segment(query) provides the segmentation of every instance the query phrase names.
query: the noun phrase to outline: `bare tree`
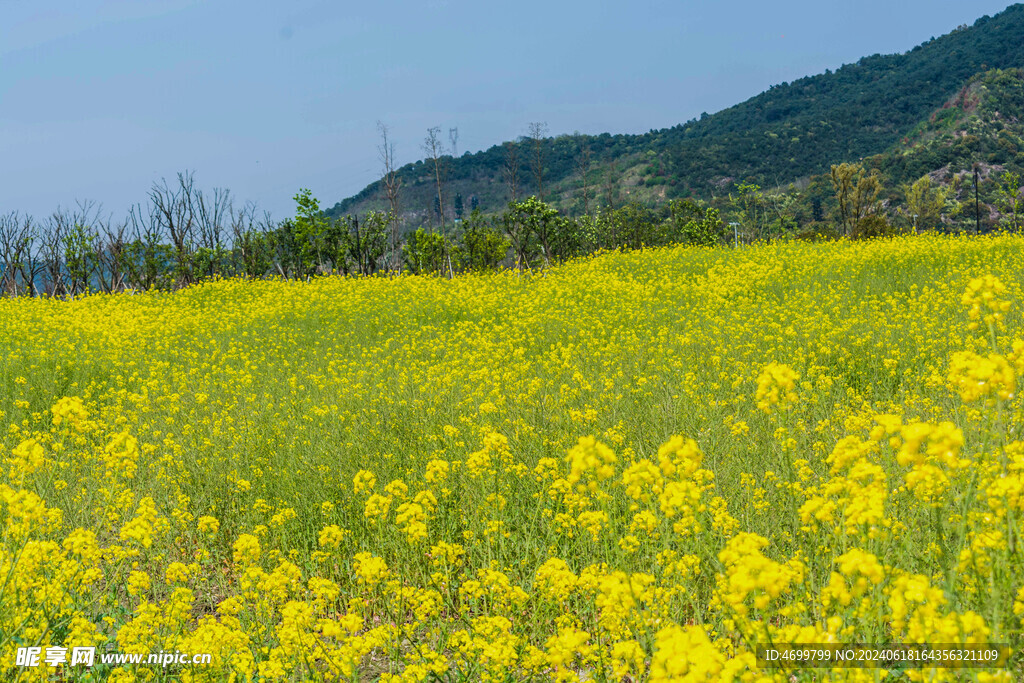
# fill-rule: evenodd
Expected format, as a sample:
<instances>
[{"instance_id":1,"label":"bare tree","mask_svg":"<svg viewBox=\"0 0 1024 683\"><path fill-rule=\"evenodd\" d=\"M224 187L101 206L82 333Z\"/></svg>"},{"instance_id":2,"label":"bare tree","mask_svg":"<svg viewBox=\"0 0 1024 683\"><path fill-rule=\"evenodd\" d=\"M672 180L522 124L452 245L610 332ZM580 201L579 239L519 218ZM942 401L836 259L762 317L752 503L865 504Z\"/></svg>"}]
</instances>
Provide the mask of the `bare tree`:
<instances>
[{"instance_id":1,"label":"bare tree","mask_svg":"<svg viewBox=\"0 0 1024 683\"><path fill-rule=\"evenodd\" d=\"M231 249L233 264L233 274L248 277L254 277L253 269L248 266L253 262L257 249L261 246L257 243L256 216L256 203L249 201L237 212L233 206L230 211Z\"/></svg>"},{"instance_id":2,"label":"bare tree","mask_svg":"<svg viewBox=\"0 0 1024 683\"><path fill-rule=\"evenodd\" d=\"M197 220L198 199L191 171L177 174L178 185L172 188L164 178L160 184L155 182L149 193L152 215L170 238L175 260L175 277L181 287L192 282L193 278L191 259Z\"/></svg>"},{"instance_id":3,"label":"bare tree","mask_svg":"<svg viewBox=\"0 0 1024 683\"><path fill-rule=\"evenodd\" d=\"M133 237L130 254L127 260L127 281L135 289L147 290L164 283L164 278L167 265L165 261L168 256L173 257L173 254L168 255L163 247L164 227L161 217L154 206L150 205L150 213L145 213L141 204L130 207L128 218L132 231Z\"/></svg>"},{"instance_id":4,"label":"bare tree","mask_svg":"<svg viewBox=\"0 0 1024 683\"><path fill-rule=\"evenodd\" d=\"M4 292L11 297L20 295L19 284L22 261L25 257L24 254L26 239L25 233L32 228L31 218L26 216L24 220L16 211L0 217L0 264L2 268L0 275L0 283Z\"/></svg>"},{"instance_id":5,"label":"bare tree","mask_svg":"<svg viewBox=\"0 0 1024 683\"><path fill-rule=\"evenodd\" d=\"M97 233L99 237L99 242L96 250L98 265L97 271L98 275L97 279L101 290L108 293L122 290L126 287L127 261L129 256L126 235L128 224L127 220L114 223L111 219L98 221Z\"/></svg>"},{"instance_id":6,"label":"bare tree","mask_svg":"<svg viewBox=\"0 0 1024 683\"><path fill-rule=\"evenodd\" d=\"M443 172L442 168L443 160L443 151L442 144L438 136L441 130L439 126L428 129L428 133L425 139L423 148L433 163L435 178L438 207L442 236L445 232L445 208L442 189Z\"/></svg>"},{"instance_id":7,"label":"bare tree","mask_svg":"<svg viewBox=\"0 0 1024 683\"><path fill-rule=\"evenodd\" d=\"M509 202L513 203L518 200L519 180L519 171L518 144L512 141L506 141L504 144L504 153L503 174L509 193Z\"/></svg>"},{"instance_id":8,"label":"bare tree","mask_svg":"<svg viewBox=\"0 0 1024 683\"><path fill-rule=\"evenodd\" d=\"M362 275L372 275L377 269L381 258L386 251L387 229L388 216L384 212L370 211L364 216L364 220L360 221L358 216L347 216L340 221L347 234L346 247L348 259L352 264L354 271Z\"/></svg>"},{"instance_id":9,"label":"bare tree","mask_svg":"<svg viewBox=\"0 0 1024 683\"><path fill-rule=\"evenodd\" d=\"M394 147L388 136L389 131L386 125L379 120L377 124L381 137L381 143L378 147L378 152L383 168L381 181L390 207L391 217L389 267L396 270L400 265L401 261L398 254L398 243L399 191L401 183L395 168Z\"/></svg>"},{"instance_id":10,"label":"bare tree","mask_svg":"<svg viewBox=\"0 0 1024 683\"><path fill-rule=\"evenodd\" d=\"M531 168L537 188L537 196L540 201L544 201L543 183L544 165L544 146L543 142L547 132L547 127L546 123L539 122L529 123L529 137L531 141L531 149L530 164Z\"/></svg>"},{"instance_id":11,"label":"bare tree","mask_svg":"<svg viewBox=\"0 0 1024 683\"><path fill-rule=\"evenodd\" d=\"M43 286L43 292L55 297L68 295L67 269L65 267L65 242L72 229L74 222L69 212L65 209L59 208L46 220L42 227L40 255L44 263L45 275Z\"/></svg>"},{"instance_id":12,"label":"bare tree","mask_svg":"<svg viewBox=\"0 0 1024 683\"><path fill-rule=\"evenodd\" d=\"M19 267L25 293L31 296L37 296L39 292L39 285L44 276L46 267L41 250L42 238L41 226L30 217L26 216L23 222L22 236L23 244L22 257L19 261Z\"/></svg>"},{"instance_id":13,"label":"bare tree","mask_svg":"<svg viewBox=\"0 0 1024 683\"><path fill-rule=\"evenodd\" d=\"M11 279L12 271L8 246L13 229L11 226L17 224L17 214L13 212L9 214L0 215L0 293L9 294L12 288Z\"/></svg>"},{"instance_id":14,"label":"bare tree","mask_svg":"<svg viewBox=\"0 0 1024 683\"><path fill-rule=\"evenodd\" d=\"M459 135L457 127L453 127L448 130L449 136L449 152L451 156L442 166L442 180L445 190L445 197L451 196L450 187L451 172L454 164L452 163L458 155L458 141ZM449 258L449 275L452 275L451 270L450 255Z\"/></svg>"},{"instance_id":15,"label":"bare tree","mask_svg":"<svg viewBox=\"0 0 1024 683\"><path fill-rule=\"evenodd\" d=\"M76 209L72 216L72 228L66 239L65 261L72 287L72 295L90 288L100 267L98 252L100 245L100 237L98 228L102 223L101 215L102 207L93 201L78 201Z\"/></svg>"},{"instance_id":16,"label":"bare tree","mask_svg":"<svg viewBox=\"0 0 1024 683\"><path fill-rule=\"evenodd\" d=\"M224 252L224 241L225 223L232 211L232 202L229 189L215 188L209 198L200 191L195 191L197 221L199 232L199 245L204 250L202 267L204 276L212 277L221 271Z\"/></svg>"},{"instance_id":17,"label":"bare tree","mask_svg":"<svg viewBox=\"0 0 1024 683\"><path fill-rule=\"evenodd\" d=\"M33 295L37 294L37 279L45 273L45 265L42 254L37 254L37 246L39 242L39 232L36 224L31 216L20 216L16 211L0 218L0 259L3 265L3 290L13 297L24 294Z\"/></svg>"}]
</instances>

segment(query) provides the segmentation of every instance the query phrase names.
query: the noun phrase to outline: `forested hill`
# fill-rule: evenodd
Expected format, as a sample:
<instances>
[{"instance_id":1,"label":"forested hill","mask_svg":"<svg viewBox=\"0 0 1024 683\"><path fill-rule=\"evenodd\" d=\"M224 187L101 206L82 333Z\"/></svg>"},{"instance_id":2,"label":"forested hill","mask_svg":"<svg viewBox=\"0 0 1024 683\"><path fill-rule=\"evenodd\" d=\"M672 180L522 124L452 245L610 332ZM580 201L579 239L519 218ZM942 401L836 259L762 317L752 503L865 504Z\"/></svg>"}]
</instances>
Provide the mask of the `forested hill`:
<instances>
[{"instance_id":1,"label":"forested hill","mask_svg":"<svg viewBox=\"0 0 1024 683\"><path fill-rule=\"evenodd\" d=\"M729 109L669 128L640 135L562 136L542 140L544 198L567 211L579 210L583 198L580 150L585 147L591 157L587 177L590 201L627 198L653 200L684 196L706 197L728 191L736 182L753 182L770 188L827 171L831 164L876 155L899 144L918 124L955 95L972 76L986 70L1024 67L1024 4L1015 4L993 17L986 16L902 54L869 56L837 70L778 85ZM503 209L509 194L503 171L508 149L499 144L484 152L443 159L447 177L443 192L446 214L451 216L457 196L468 208L473 196L483 211ZM436 194L432 161L424 160L399 168L401 213L426 216L433 210ZM358 194L334 205L331 214L357 213L386 206L380 182L372 184ZM516 140L520 196L537 192L531 162L536 151L530 139Z\"/></svg>"},{"instance_id":2,"label":"forested hill","mask_svg":"<svg viewBox=\"0 0 1024 683\"><path fill-rule=\"evenodd\" d=\"M1024 169L1024 69L992 70L974 76L948 101L926 120L920 123L887 152L867 159L867 166L880 170L888 187L895 188L929 174L940 182L950 182L954 174L967 172L977 165L986 178L991 171L1011 170L1018 173Z\"/></svg>"}]
</instances>

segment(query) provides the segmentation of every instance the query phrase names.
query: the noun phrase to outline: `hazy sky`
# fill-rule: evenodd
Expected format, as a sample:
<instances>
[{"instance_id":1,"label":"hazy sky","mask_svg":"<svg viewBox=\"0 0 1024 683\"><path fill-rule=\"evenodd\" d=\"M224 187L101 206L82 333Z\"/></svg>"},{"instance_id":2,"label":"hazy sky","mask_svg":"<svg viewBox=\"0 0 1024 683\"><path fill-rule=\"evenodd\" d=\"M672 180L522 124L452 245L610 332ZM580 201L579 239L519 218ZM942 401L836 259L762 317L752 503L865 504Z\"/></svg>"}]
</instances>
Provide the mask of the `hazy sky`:
<instances>
[{"instance_id":1,"label":"hazy sky","mask_svg":"<svg viewBox=\"0 0 1024 683\"><path fill-rule=\"evenodd\" d=\"M836 68L870 54L900 52L1007 6L1007 0L892 0L763 2L644 1L614 3L567 1L473 2L469 0L381 1L374 2L126 0L96 1L0 0L0 213L16 210L41 216L82 199L93 199L118 218L158 180L191 168L200 188L229 187L237 201L254 200L280 218L293 212L292 197L300 187L310 187L326 208L379 177L377 120L389 124L400 164L420 158L427 127L459 128L458 152L476 151L524 134L530 121L547 122L550 133L641 133L726 108L777 83Z\"/></svg>"}]
</instances>

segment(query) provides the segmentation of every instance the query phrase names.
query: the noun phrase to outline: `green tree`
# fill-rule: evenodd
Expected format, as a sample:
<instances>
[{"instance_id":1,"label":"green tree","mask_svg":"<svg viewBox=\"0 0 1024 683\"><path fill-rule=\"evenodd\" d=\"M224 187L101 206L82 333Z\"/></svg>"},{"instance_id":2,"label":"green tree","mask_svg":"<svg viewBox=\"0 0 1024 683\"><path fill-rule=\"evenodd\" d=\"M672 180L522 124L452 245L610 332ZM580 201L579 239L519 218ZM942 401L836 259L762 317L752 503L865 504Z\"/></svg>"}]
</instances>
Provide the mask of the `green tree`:
<instances>
[{"instance_id":1,"label":"green tree","mask_svg":"<svg viewBox=\"0 0 1024 683\"><path fill-rule=\"evenodd\" d=\"M666 232L667 239L672 242L696 245L707 246L719 243L724 235L724 224L717 209L708 208L690 199L676 199L669 202L669 217Z\"/></svg>"},{"instance_id":2,"label":"green tree","mask_svg":"<svg viewBox=\"0 0 1024 683\"><path fill-rule=\"evenodd\" d=\"M913 227L937 228L942 222L942 218L946 205L948 190L943 187L935 185L929 176L925 175L903 188L906 200L906 211Z\"/></svg>"},{"instance_id":3,"label":"green tree","mask_svg":"<svg viewBox=\"0 0 1024 683\"><path fill-rule=\"evenodd\" d=\"M763 196L766 224L766 237L775 238L794 234L798 227L796 216L796 208L800 197L791 186L790 191L765 192Z\"/></svg>"},{"instance_id":4,"label":"green tree","mask_svg":"<svg viewBox=\"0 0 1024 683\"><path fill-rule=\"evenodd\" d=\"M403 248L403 254L406 266L413 274L422 275L440 274L449 269L452 245L445 236L437 232L425 230L421 227L408 237L407 241Z\"/></svg>"},{"instance_id":5,"label":"green tree","mask_svg":"<svg viewBox=\"0 0 1024 683\"><path fill-rule=\"evenodd\" d=\"M733 215L740 226L740 233L749 240L754 240L762 238L767 221L767 211L763 194L760 185L740 182L737 186L737 195L729 194L729 202L732 208Z\"/></svg>"},{"instance_id":6,"label":"green tree","mask_svg":"<svg viewBox=\"0 0 1024 683\"><path fill-rule=\"evenodd\" d=\"M550 263L552 256L552 244L559 214L556 210L536 197L532 196L520 202L511 203L503 219L503 225L511 240L516 253L517 263L520 270L533 260L533 250L538 248L545 263Z\"/></svg>"},{"instance_id":7,"label":"green tree","mask_svg":"<svg viewBox=\"0 0 1024 683\"><path fill-rule=\"evenodd\" d=\"M252 228L248 228L240 231L235 239L235 249L237 253L239 274L250 279L262 278L273 266L270 241L267 235Z\"/></svg>"},{"instance_id":8,"label":"green tree","mask_svg":"<svg viewBox=\"0 0 1024 683\"><path fill-rule=\"evenodd\" d=\"M861 222L870 215L876 214L878 210L877 198L881 188L881 180L878 170L866 171L862 164L843 163L838 165L832 165L830 174L838 207L838 216L842 234L856 237L862 233ZM872 233L877 229L878 220L873 220L870 227Z\"/></svg>"},{"instance_id":9,"label":"green tree","mask_svg":"<svg viewBox=\"0 0 1024 683\"><path fill-rule=\"evenodd\" d=\"M471 271L482 271L495 269L506 258L512 242L490 223L477 208L469 216L464 223L464 229L460 237L458 246L461 256L460 260L464 268Z\"/></svg>"},{"instance_id":10,"label":"green tree","mask_svg":"<svg viewBox=\"0 0 1024 683\"><path fill-rule=\"evenodd\" d=\"M357 267L350 261L351 224L353 219L351 216L342 216L330 221L324 234L324 242L325 258L330 262L332 271L348 275Z\"/></svg>"},{"instance_id":11,"label":"green tree","mask_svg":"<svg viewBox=\"0 0 1024 683\"><path fill-rule=\"evenodd\" d=\"M1021 178L1018 173L1006 172L1001 176L997 192L997 198L1000 211L1002 215L1000 225L1009 230L1020 231L1022 227L1022 220L1024 212L1024 199L1021 194Z\"/></svg>"},{"instance_id":12,"label":"green tree","mask_svg":"<svg viewBox=\"0 0 1024 683\"><path fill-rule=\"evenodd\" d=\"M295 242L298 252L298 263L301 277L307 277L317 272L324 272L325 238L330 223L321 209L318 201L309 190L304 188L292 198L296 203L296 215L293 222Z\"/></svg>"},{"instance_id":13,"label":"green tree","mask_svg":"<svg viewBox=\"0 0 1024 683\"><path fill-rule=\"evenodd\" d=\"M536 236L540 245L545 262L550 262L553 257L552 245L556 235L559 215L558 211L535 196L531 196L513 207L513 211L523 223L527 225L530 232Z\"/></svg>"},{"instance_id":14,"label":"green tree","mask_svg":"<svg viewBox=\"0 0 1024 683\"><path fill-rule=\"evenodd\" d=\"M194 273L200 274L204 277L211 278L224 272L224 265L228 255L227 251L221 246L212 247L200 246L195 249L192 258Z\"/></svg>"},{"instance_id":15,"label":"green tree","mask_svg":"<svg viewBox=\"0 0 1024 683\"><path fill-rule=\"evenodd\" d=\"M599 226L602 224L602 213L600 209L593 215L585 214L576 217L573 222L573 229L577 237L580 252L584 254L593 253L604 246L602 237Z\"/></svg>"},{"instance_id":16,"label":"green tree","mask_svg":"<svg viewBox=\"0 0 1024 683\"><path fill-rule=\"evenodd\" d=\"M388 229L391 219L390 213L371 210L361 223L356 217L348 218L348 224L347 253L357 272L362 275L370 275L377 271L386 250Z\"/></svg>"},{"instance_id":17,"label":"green tree","mask_svg":"<svg viewBox=\"0 0 1024 683\"><path fill-rule=\"evenodd\" d=\"M96 270L98 263L98 235L88 227L76 223L63 237L64 259L69 281L69 294L73 296L87 291L93 274Z\"/></svg>"},{"instance_id":18,"label":"green tree","mask_svg":"<svg viewBox=\"0 0 1024 683\"><path fill-rule=\"evenodd\" d=\"M639 202L633 201L611 212L611 220L616 224L615 231L620 243L615 245L620 248L641 249L647 246L657 246L663 242L660 230L660 221L653 211L643 206Z\"/></svg>"},{"instance_id":19,"label":"green tree","mask_svg":"<svg viewBox=\"0 0 1024 683\"><path fill-rule=\"evenodd\" d=\"M304 277L301 248L294 221L290 219L285 219L275 229L268 234L268 244L276 270L280 276L286 279Z\"/></svg>"},{"instance_id":20,"label":"green tree","mask_svg":"<svg viewBox=\"0 0 1024 683\"><path fill-rule=\"evenodd\" d=\"M147 217L140 204L131 208L129 212L129 222L133 227L134 238L125 244L124 249L127 280L134 288L143 290L158 289L168 289L174 284L176 267L180 263L181 249L163 242L160 219L151 214Z\"/></svg>"},{"instance_id":21,"label":"green tree","mask_svg":"<svg viewBox=\"0 0 1024 683\"><path fill-rule=\"evenodd\" d=\"M597 244L599 248L608 250L621 248L620 227L619 221L615 220L615 209L606 206L603 210L599 209L595 215L595 219L593 228L597 239Z\"/></svg>"},{"instance_id":22,"label":"green tree","mask_svg":"<svg viewBox=\"0 0 1024 683\"><path fill-rule=\"evenodd\" d=\"M588 252L584 245L583 236L578 229L578 222L566 216L557 215L553 223L551 233L551 241L552 257L558 261L565 261Z\"/></svg>"},{"instance_id":23,"label":"green tree","mask_svg":"<svg viewBox=\"0 0 1024 683\"><path fill-rule=\"evenodd\" d=\"M135 288L143 290L158 289L170 289L174 282L174 268L177 253L172 246L151 240L143 239L136 239L126 245L128 273L128 279Z\"/></svg>"}]
</instances>

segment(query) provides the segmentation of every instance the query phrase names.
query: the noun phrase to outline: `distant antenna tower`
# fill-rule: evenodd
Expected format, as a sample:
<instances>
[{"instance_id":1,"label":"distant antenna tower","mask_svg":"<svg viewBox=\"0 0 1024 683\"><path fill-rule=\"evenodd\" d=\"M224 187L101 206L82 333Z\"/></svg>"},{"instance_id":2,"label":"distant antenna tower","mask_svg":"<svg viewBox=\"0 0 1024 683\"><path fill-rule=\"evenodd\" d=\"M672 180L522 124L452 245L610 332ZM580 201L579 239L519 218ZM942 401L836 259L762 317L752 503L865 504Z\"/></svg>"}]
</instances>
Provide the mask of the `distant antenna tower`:
<instances>
[{"instance_id":1,"label":"distant antenna tower","mask_svg":"<svg viewBox=\"0 0 1024 683\"><path fill-rule=\"evenodd\" d=\"M454 127L449 129L449 137L453 159L458 156L457 150L458 136L458 127Z\"/></svg>"}]
</instances>

